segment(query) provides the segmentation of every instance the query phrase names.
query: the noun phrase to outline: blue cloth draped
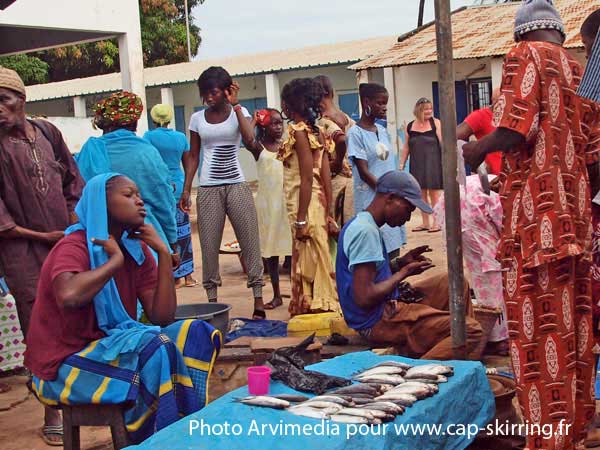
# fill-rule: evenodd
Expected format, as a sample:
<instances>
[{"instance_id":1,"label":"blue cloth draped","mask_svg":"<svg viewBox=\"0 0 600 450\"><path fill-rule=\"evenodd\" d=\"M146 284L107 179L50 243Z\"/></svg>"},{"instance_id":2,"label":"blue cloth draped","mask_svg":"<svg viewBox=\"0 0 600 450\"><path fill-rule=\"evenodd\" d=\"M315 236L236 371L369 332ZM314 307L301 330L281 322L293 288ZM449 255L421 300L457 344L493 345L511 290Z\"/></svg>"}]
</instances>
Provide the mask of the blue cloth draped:
<instances>
[{"instance_id":1,"label":"blue cloth draped","mask_svg":"<svg viewBox=\"0 0 600 450\"><path fill-rule=\"evenodd\" d=\"M183 416L199 410L206 404L208 378L222 341L221 333L205 322L192 320L181 321L164 328L145 325L132 319L123 306L115 281L111 279L93 299L98 326L107 336L92 342L79 352L68 357L59 368L57 378L52 381L45 381L33 376L33 387L40 400L48 405L67 404L120 403L131 401L135 405L125 413L125 419L133 441L140 442L155 431L169 425ZM88 180L75 211L81 221L66 230L66 234L81 230L86 231L91 271L108 262L108 256L103 248L92 243L92 238L108 240L108 220L105 184L119 173L106 173ZM121 238L122 245L138 265L144 263L144 254L139 240L129 238L126 233Z\"/></svg>"},{"instance_id":2,"label":"blue cloth draped","mask_svg":"<svg viewBox=\"0 0 600 450\"><path fill-rule=\"evenodd\" d=\"M87 181L97 175L110 172L117 172L128 177L135 182L139 189L147 211L146 222L152 224L167 245L177 242L177 228L175 218L175 203L174 190L169 178L169 170L163 161L157 149L147 141L137 136L134 132L122 128L99 137L90 137L76 158L78 167L83 178Z\"/></svg>"}]
</instances>

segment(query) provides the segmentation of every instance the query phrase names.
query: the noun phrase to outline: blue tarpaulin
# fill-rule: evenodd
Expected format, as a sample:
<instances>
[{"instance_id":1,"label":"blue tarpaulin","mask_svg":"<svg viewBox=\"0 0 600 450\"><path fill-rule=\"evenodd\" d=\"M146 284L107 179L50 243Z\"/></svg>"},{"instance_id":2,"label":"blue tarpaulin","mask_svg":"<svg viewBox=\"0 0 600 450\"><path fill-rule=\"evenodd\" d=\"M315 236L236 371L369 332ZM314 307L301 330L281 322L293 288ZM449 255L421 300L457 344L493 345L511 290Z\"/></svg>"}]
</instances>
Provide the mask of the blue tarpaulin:
<instances>
[{"instance_id":1,"label":"blue tarpaulin","mask_svg":"<svg viewBox=\"0 0 600 450\"><path fill-rule=\"evenodd\" d=\"M434 396L417 402L393 422L373 427L341 424L296 416L284 410L252 407L235 402L236 398L248 395L246 387L238 389L216 400L200 411L181 420L160 431L138 446L127 447L132 450L164 450L237 449L249 450L318 449L354 450L365 449L375 450L454 449L465 449L476 437L460 433L462 425L472 424L471 432L475 427L484 427L494 417L495 403L483 366L479 362L447 361L443 362L454 367L455 373L447 383L440 384L440 391ZM350 378L352 374L386 360L396 360L416 365L432 362L393 356L379 356L371 352L358 352L341 356L307 367L328 374ZM411 425L441 425L438 435L426 429L421 433L409 429L406 433L398 427ZM279 382L271 382L270 394L297 393Z\"/></svg>"}]
</instances>

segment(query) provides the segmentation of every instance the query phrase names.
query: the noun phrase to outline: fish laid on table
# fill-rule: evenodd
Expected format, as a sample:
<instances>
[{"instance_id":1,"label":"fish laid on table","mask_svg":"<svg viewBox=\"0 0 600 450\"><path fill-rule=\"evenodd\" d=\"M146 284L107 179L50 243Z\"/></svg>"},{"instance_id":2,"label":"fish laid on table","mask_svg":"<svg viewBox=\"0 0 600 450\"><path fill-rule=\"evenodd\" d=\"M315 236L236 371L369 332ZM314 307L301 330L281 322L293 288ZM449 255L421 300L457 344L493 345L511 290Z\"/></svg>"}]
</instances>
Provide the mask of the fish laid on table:
<instances>
[{"instance_id":1,"label":"fish laid on table","mask_svg":"<svg viewBox=\"0 0 600 450\"><path fill-rule=\"evenodd\" d=\"M323 409L332 409L339 410L346 407L340 404L328 401L312 401L312 400L300 404L295 407L307 406L312 408Z\"/></svg>"},{"instance_id":2,"label":"fish laid on table","mask_svg":"<svg viewBox=\"0 0 600 450\"><path fill-rule=\"evenodd\" d=\"M402 384L395 387L387 392L396 392L399 390L404 390L412 388L417 389L425 389L429 390L431 394L435 394L435 393L439 392L439 388L437 384L432 383L428 383L418 382L413 380L409 380Z\"/></svg>"},{"instance_id":3,"label":"fish laid on table","mask_svg":"<svg viewBox=\"0 0 600 450\"><path fill-rule=\"evenodd\" d=\"M290 407L290 402L284 400L269 396L249 396L237 400L237 401L251 406L266 407L277 409L284 409Z\"/></svg>"},{"instance_id":4,"label":"fish laid on table","mask_svg":"<svg viewBox=\"0 0 600 450\"><path fill-rule=\"evenodd\" d=\"M405 411L404 407L398 405L392 402L386 401L379 402L369 403L361 406L365 409L370 409L383 411L389 414L396 415L400 415Z\"/></svg>"},{"instance_id":5,"label":"fish laid on table","mask_svg":"<svg viewBox=\"0 0 600 450\"><path fill-rule=\"evenodd\" d=\"M312 408L308 406L296 406L287 409L287 411L294 415L318 419L328 419L332 413L333 415L338 411L334 410Z\"/></svg>"},{"instance_id":6,"label":"fish laid on table","mask_svg":"<svg viewBox=\"0 0 600 450\"><path fill-rule=\"evenodd\" d=\"M369 369L359 372L355 375L355 378L359 376L385 375L402 375L407 371L404 369L399 367L389 366L380 366L382 367L377 367Z\"/></svg>"},{"instance_id":7,"label":"fish laid on table","mask_svg":"<svg viewBox=\"0 0 600 450\"><path fill-rule=\"evenodd\" d=\"M379 383L396 385L401 384L405 382L405 380L402 376L398 375L372 375L368 376L360 375L355 378L356 380L367 383L369 382L374 383Z\"/></svg>"},{"instance_id":8,"label":"fish laid on table","mask_svg":"<svg viewBox=\"0 0 600 450\"><path fill-rule=\"evenodd\" d=\"M330 417L331 420L335 422L350 424L369 424L373 425L382 423L381 419L372 419L370 420L364 417L356 416L341 414L335 414Z\"/></svg>"},{"instance_id":9,"label":"fish laid on table","mask_svg":"<svg viewBox=\"0 0 600 450\"><path fill-rule=\"evenodd\" d=\"M433 374L436 375L445 375L450 376L454 374L454 369L450 366L443 365L439 364L426 364L424 365L415 366L407 370L405 376L410 377L416 374L420 374L429 375Z\"/></svg>"},{"instance_id":10,"label":"fish laid on table","mask_svg":"<svg viewBox=\"0 0 600 450\"><path fill-rule=\"evenodd\" d=\"M380 397L390 397L394 396L398 394L409 394L415 396L418 400L423 399L432 395L433 395L432 391L426 387L413 387L409 386L405 387L398 386L392 390L385 393Z\"/></svg>"},{"instance_id":11,"label":"fish laid on table","mask_svg":"<svg viewBox=\"0 0 600 450\"><path fill-rule=\"evenodd\" d=\"M442 375L437 375L435 379L434 380L433 376L429 378L406 378L407 381L411 381L420 382L427 384L439 384L448 382L448 378L446 376Z\"/></svg>"},{"instance_id":12,"label":"fish laid on table","mask_svg":"<svg viewBox=\"0 0 600 450\"><path fill-rule=\"evenodd\" d=\"M279 394L270 396L271 397L290 402L303 402L309 400L309 397L297 394Z\"/></svg>"},{"instance_id":13,"label":"fish laid on table","mask_svg":"<svg viewBox=\"0 0 600 450\"><path fill-rule=\"evenodd\" d=\"M385 361L381 362L371 368L382 367L398 367L403 369L406 370L410 369L412 366L408 364L396 361L391 360Z\"/></svg>"},{"instance_id":14,"label":"fish laid on table","mask_svg":"<svg viewBox=\"0 0 600 450\"><path fill-rule=\"evenodd\" d=\"M357 406L366 404L372 402L374 399L374 397L357 397L353 398L353 404Z\"/></svg>"},{"instance_id":15,"label":"fish laid on table","mask_svg":"<svg viewBox=\"0 0 600 450\"><path fill-rule=\"evenodd\" d=\"M344 408L338 411L338 414L347 415L353 415L370 419L370 421L373 418L380 419L384 421L390 420L389 419L390 414L384 411L373 409L367 409L362 407L360 408Z\"/></svg>"},{"instance_id":16,"label":"fish laid on table","mask_svg":"<svg viewBox=\"0 0 600 450\"><path fill-rule=\"evenodd\" d=\"M322 401L335 403L344 406L350 406L353 404L352 397L345 396L327 395L321 395L309 399L304 403L309 403L318 401Z\"/></svg>"},{"instance_id":17,"label":"fish laid on table","mask_svg":"<svg viewBox=\"0 0 600 450\"><path fill-rule=\"evenodd\" d=\"M374 401L378 402L385 401L389 401L400 405L405 407L409 407L413 405L419 399L415 395L408 393L387 393L383 395L375 398L374 397Z\"/></svg>"},{"instance_id":18,"label":"fish laid on table","mask_svg":"<svg viewBox=\"0 0 600 450\"><path fill-rule=\"evenodd\" d=\"M351 396L363 394L372 395L376 395L380 392L378 390L371 386L360 383L356 384L353 384L349 386L338 388L327 393L327 395L338 395L338 394Z\"/></svg>"}]
</instances>

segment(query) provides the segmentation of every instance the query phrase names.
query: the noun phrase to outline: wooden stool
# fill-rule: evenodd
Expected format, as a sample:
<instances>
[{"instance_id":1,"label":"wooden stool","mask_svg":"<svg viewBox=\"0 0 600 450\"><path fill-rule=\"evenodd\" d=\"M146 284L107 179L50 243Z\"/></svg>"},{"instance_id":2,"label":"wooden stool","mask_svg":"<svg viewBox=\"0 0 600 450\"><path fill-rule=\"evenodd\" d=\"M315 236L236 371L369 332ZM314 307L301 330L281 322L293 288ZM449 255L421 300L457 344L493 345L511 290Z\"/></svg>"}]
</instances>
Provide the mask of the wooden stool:
<instances>
[{"instance_id":1,"label":"wooden stool","mask_svg":"<svg viewBox=\"0 0 600 450\"><path fill-rule=\"evenodd\" d=\"M123 415L126 408L126 404L88 404L84 405L60 405L63 412L64 444L64 450L80 450L80 426L110 426L113 444L115 450L121 449L129 445L129 441Z\"/></svg>"}]
</instances>

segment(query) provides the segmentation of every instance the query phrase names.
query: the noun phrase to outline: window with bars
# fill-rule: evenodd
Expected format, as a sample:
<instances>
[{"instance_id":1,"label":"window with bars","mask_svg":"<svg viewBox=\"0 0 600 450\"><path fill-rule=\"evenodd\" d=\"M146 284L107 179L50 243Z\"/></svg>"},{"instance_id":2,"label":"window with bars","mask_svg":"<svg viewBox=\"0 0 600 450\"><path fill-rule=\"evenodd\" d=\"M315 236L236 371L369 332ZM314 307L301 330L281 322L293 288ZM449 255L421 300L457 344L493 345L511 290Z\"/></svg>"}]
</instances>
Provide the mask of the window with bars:
<instances>
[{"instance_id":1,"label":"window with bars","mask_svg":"<svg viewBox=\"0 0 600 450\"><path fill-rule=\"evenodd\" d=\"M491 105L492 87L492 81L490 77L485 79L474 79L468 81L468 87L469 112L488 107Z\"/></svg>"}]
</instances>

